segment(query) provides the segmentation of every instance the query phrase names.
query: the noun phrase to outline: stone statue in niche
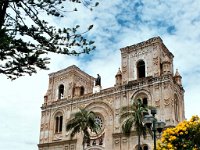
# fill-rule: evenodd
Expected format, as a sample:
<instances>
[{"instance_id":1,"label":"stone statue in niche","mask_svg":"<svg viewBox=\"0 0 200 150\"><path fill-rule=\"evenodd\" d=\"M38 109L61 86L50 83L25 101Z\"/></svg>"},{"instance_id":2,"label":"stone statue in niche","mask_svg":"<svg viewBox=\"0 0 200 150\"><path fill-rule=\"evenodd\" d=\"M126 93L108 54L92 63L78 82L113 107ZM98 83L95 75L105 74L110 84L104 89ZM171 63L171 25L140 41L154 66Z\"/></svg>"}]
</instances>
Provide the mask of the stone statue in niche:
<instances>
[{"instance_id":1,"label":"stone statue in niche","mask_svg":"<svg viewBox=\"0 0 200 150\"><path fill-rule=\"evenodd\" d=\"M99 86L97 85L101 86L101 77L98 73L97 76L97 77L95 81L95 86Z\"/></svg>"}]
</instances>

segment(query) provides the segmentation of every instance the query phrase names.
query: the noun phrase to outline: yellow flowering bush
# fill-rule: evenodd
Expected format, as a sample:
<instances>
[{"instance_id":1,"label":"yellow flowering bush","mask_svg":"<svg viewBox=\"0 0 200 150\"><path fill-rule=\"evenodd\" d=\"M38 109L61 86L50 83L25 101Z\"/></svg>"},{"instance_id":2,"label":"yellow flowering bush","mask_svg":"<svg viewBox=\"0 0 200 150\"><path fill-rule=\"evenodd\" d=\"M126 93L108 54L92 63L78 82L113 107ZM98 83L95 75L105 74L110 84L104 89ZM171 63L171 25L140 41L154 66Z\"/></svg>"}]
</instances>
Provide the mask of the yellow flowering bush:
<instances>
[{"instance_id":1,"label":"yellow flowering bush","mask_svg":"<svg viewBox=\"0 0 200 150\"><path fill-rule=\"evenodd\" d=\"M200 150L200 119L198 116L194 116L188 121L186 120L178 124L176 127L172 128L168 128L164 131L160 140L158 140L157 145L157 150Z\"/></svg>"}]
</instances>

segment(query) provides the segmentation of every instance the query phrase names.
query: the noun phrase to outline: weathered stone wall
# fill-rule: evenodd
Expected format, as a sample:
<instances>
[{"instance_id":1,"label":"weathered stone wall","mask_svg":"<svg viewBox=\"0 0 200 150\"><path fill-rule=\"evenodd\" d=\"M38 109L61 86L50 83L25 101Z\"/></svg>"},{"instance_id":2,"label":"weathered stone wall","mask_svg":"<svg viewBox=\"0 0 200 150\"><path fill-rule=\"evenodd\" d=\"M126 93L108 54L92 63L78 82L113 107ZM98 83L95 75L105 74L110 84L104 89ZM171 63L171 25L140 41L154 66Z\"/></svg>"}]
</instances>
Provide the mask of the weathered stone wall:
<instances>
[{"instance_id":1,"label":"weathered stone wall","mask_svg":"<svg viewBox=\"0 0 200 150\"><path fill-rule=\"evenodd\" d=\"M182 86L175 81L173 71L173 56L165 46L160 38L153 38L144 42L121 49L122 57L122 85L119 84L107 89L104 89L99 92L93 94L94 78L88 75L75 66L71 66L68 68L49 75L49 84L47 93L45 96L45 100L42 106L41 122L40 141L38 146L40 150L82 150L82 135L81 133L77 135L72 139L70 139L70 134L65 131L66 122L70 119L70 114L77 112L81 107L95 112L102 122L102 131L97 135L92 136L89 145L85 145L85 150L132 150L137 147L138 141L134 131L129 138L125 137L121 132L120 115L120 109L124 106L131 105L133 100L138 98L147 99L148 106L155 106L157 110L156 119L166 122L166 126L174 126L179 122L185 120L184 111L184 90ZM145 64L145 78L138 79L137 74L137 62L140 60L144 60ZM58 133L55 132L55 118L58 114L63 116L62 132ZM146 139L141 138L141 145L143 146L147 145L149 149L152 149L153 142L151 136ZM57 91L60 84L63 84L65 88L63 99L58 99ZM82 86L84 87L84 95L81 96L76 94L73 90ZM92 144L96 142L96 146Z\"/></svg>"}]
</instances>

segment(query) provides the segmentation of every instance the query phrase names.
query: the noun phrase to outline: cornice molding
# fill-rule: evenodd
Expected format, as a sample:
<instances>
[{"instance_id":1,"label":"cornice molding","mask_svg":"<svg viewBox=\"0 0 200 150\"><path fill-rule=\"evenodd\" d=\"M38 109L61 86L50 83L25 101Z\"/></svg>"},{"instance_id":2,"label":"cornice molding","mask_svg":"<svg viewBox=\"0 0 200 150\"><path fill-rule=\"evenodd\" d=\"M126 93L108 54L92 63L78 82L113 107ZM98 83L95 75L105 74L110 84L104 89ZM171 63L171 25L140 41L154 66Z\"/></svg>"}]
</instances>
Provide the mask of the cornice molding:
<instances>
[{"instance_id":1,"label":"cornice molding","mask_svg":"<svg viewBox=\"0 0 200 150\"><path fill-rule=\"evenodd\" d=\"M71 144L75 144L77 141L77 139L73 139L75 140L67 140L59 141L48 143L46 143L38 144L38 148L48 147L51 146L55 146L59 145L60 147L60 145Z\"/></svg>"},{"instance_id":2,"label":"cornice molding","mask_svg":"<svg viewBox=\"0 0 200 150\"><path fill-rule=\"evenodd\" d=\"M75 74L78 72L87 77L88 78L93 79L91 80L95 80L96 79L92 76L91 76L85 72L80 69L80 68L75 65L71 65L73 66L70 66L64 69L60 70L56 72L51 73L49 74L49 78L54 77L56 77L62 75L66 75L68 73L73 72Z\"/></svg>"}]
</instances>

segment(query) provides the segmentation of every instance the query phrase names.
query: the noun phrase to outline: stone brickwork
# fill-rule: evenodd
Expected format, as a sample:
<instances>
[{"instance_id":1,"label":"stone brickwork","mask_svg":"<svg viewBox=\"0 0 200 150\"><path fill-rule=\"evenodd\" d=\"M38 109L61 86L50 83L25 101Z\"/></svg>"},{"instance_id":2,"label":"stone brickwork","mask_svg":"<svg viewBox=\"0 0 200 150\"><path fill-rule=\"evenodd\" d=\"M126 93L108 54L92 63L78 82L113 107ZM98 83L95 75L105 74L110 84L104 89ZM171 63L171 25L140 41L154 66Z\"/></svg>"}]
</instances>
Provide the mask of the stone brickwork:
<instances>
[{"instance_id":1,"label":"stone brickwork","mask_svg":"<svg viewBox=\"0 0 200 150\"><path fill-rule=\"evenodd\" d=\"M81 108L94 111L97 115L102 127L101 132L97 135L93 135L90 142L85 145L85 150L135 150L137 146L137 137L134 132L133 132L129 138L124 136L121 131L121 125L119 119L121 107L130 105L134 99L141 98L150 106L153 106L157 108L157 113L156 117L158 120L165 121L167 126L174 126L179 122L185 120L184 111L184 90L181 84L181 77L177 70L174 76L173 60L173 56L165 46L159 36L146 41L130 46L121 49L121 70L118 71L115 77L116 79L116 84L112 87L105 89L101 89L100 92L93 92L95 78L82 71L77 66L72 66L49 75L49 86L46 94L44 97L44 102L42 106L41 120L40 139L38 146L40 150L82 150L82 134L75 135L74 139L70 139L70 134L64 130L67 122L70 118L70 114L77 112ZM148 147L149 150L152 150L152 138L148 137L147 139L141 139L141 144ZM62 119L61 125L59 125L59 129L57 129L56 121L61 115ZM59 86L64 85L64 90ZM140 72L144 77L140 78ZM142 64L142 69L138 64Z\"/></svg>"}]
</instances>

